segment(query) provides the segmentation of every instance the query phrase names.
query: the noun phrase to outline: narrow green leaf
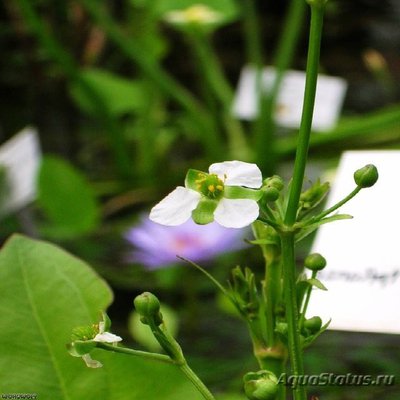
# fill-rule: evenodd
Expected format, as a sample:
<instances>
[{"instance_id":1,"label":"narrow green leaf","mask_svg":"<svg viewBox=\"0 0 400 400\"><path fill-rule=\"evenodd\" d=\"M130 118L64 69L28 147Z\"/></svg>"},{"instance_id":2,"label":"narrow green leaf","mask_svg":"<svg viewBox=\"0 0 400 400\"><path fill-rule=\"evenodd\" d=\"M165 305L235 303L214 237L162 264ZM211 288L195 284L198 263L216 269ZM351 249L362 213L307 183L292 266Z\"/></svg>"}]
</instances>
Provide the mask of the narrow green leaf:
<instances>
[{"instance_id":1,"label":"narrow green leaf","mask_svg":"<svg viewBox=\"0 0 400 400\"><path fill-rule=\"evenodd\" d=\"M351 219L354 217L348 214L338 214L333 216L321 219L320 221L306 223L306 221L300 223L301 228L300 232L296 235L296 242L300 241L309 235L316 230L320 226L327 223L333 222L339 220Z\"/></svg>"}]
</instances>

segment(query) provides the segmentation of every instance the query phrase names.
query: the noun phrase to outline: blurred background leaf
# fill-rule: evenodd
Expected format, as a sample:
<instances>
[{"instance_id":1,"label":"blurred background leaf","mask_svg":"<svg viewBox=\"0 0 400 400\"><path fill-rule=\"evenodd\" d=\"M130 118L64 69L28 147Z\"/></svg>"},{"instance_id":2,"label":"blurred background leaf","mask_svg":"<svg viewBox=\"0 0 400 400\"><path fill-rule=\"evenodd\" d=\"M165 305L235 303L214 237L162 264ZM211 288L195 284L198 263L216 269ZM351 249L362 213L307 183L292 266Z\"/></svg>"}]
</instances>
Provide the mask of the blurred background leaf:
<instances>
[{"instance_id":1,"label":"blurred background leaf","mask_svg":"<svg viewBox=\"0 0 400 400\"><path fill-rule=\"evenodd\" d=\"M96 91L97 95L102 99L110 114L114 117L119 117L125 114L135 111L141 111L146 103L146 93L140 81L126 79L105 70L95 69L85 69L80 72L80 77ZM87 98L87 92L83 90L80 82L74 82L70 88L72 96L81 109L90 114L96 115L97 109L93 104L92 98Z\"/></svg>"},{"instance_id":2,"label":"blurred background leaf","mask_svg":"<svg viewBox=\"0 0 400 400\"><path fill-rule=\"evenodd\" d=\"M95 198L88 183L82 173L65 160L55 156L45 156L42 161L39 173L38 182L38 203L41 208L49 220L49 225L43 226L43 232L57 237L70 238L93 231L98 225L100 218L100 212Z\"/></svg>"}]
</instances>

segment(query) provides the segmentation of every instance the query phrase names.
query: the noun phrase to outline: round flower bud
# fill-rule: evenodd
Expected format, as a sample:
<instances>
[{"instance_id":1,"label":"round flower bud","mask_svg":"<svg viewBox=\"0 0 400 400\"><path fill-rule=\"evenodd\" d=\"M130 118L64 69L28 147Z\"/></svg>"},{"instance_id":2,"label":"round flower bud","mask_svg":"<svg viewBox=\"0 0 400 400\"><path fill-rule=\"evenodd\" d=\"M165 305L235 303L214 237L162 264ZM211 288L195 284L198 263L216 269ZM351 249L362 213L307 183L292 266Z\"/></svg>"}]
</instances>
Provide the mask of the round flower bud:
<instances>
[{"instance_id":1,"label":"round flower bud","mask_svg":"<svg viewBox=\"0 0 400 400\"><path fill-rule=\"evenodd\" d=\"M368 164L362 168L355 171L354 176L355 183L360 187L363 188L367 188L372 186L377 182L378 178L379 177L377 168L373 165L372 164Z\"/></svg>"},{"instance_id":2,"label":"round flower bud","mask_svg":"<svg viewBox=\"0 0 400 400\"><path fill-rule=\"evenodd\" d=\"M142 322L146 324L148 323L149 319L153 319L156 323L158 325L162 323L162 319L160 311L160 303L156 296L149 292L144 292L136 297L134 300L134 304L136 311L140 314Z\"/></svg>"},{"instance_id":3,"label":"round flower bud","mask_svg":"<svg viewBox=\"0 0 400 400\"><path fill-rule=\"evenodd\" d=\"M315 316L314 317L307 319L304 322L304 327L312 333L316 333L317 332L321 329L322 323L321 317Z\"/></svg>"},{"instance_id":4,"label":"round flower bud","mask_svg":"<svg viewBox=\"0 0 400 400\"><path fill-rule=\"evenodd\" d=\"M267 187L262 189L264 198L267 202L273 202L279 199L280 193L278 189L274 187Z\"/></svg>"},{"instance_id":5,"label":"round flower bud","mask_svg":"<svg viewBox=\"0 0 400 400\"><path fill-rule=\"evenodd\" d=\"M280 176L276 175L271 176L273 177L269 177L263 180L263 187L272 187L280 191L284 188L284 184L283 180Z\"/></svg>"},{"instance_id":6,"label":"round flower bud","mask_svg":"<svg viewBox=\"0 0 400 400\"><path fill-rule=\"evenodd\" d=\"M274 400L278 391L278 381L276 377L272 372L263 370L256 372L250 372L245 375L243 379L244 381L244 390L246 395L249 400Z\"/></svg>"},{"instance_id":7,"label":"round flower bud","mask_svg":"<svg viewBox=\"0 0 400 400\"><path fill-rule=\"evenodd\" d=\"M325 268L326 264L327 264L326 260L321 254L317 253L314 253L307 256L304 263L305 267L313 271L319 271Z\"/></svg>"}]
</instances>

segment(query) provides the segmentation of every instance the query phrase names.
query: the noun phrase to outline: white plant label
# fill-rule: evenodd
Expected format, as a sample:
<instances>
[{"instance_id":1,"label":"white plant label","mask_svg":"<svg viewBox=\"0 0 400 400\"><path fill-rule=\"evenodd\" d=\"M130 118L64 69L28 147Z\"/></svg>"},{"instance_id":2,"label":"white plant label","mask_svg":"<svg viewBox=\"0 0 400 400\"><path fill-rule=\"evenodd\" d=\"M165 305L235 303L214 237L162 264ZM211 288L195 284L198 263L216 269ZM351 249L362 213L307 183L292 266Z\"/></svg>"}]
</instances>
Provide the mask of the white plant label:
<instances>
[{"instance_id":1,"label":"white plant label","mask_svg":"<svg viewBox=\"0 0 400 400\"><path fill-rule=\"evenodd\" d=\"M323 75L319 75L318 79L313 124L313 130L318 131L326 131L334 127L340 114L347 89L347 84L345 80L341 78ZM285 73L278 96L274 118L277 124L283 127L298 129L300 125L305 85L305 73L300 71L294 71L290 70ZM256 70L250 67L246 67L242 70L233 106L233 114L239 118L245 120L251 120L256 118L258 114L257 101ZM271 67L267 67L263 69L261 78L262 88L267 94L270 89L275 79L275 69Z\"/></svg>"},{"instance_id":2,"label":"white plant label","mask_svg":"<svg viewBox=\"0 0 400 400\"><path fill-rule=\"evenodd\" d=\"M0 166L6 169L5 177L6 175L5 193L1 194L2 200L0 213L3 215L17 211L31 202L36 198L36 177L41 158L41 153L37 131L31 127L27 127L3 144L0 148Z\"/></svg>"},{"instance_id":3,"label":"white plant label","mask_svg":"<svg viewBox=\"0 0 400 400\"><path fill-rule=\"evenodd\" d=\"M329 291L314 290L307 316L319 315L325 322L332 318L330 329L352 331L390 333L400 333L400 237L399 233L400 219L400 185L398 184L400 167L400 151L351 151L343 153L328 202L328 206L335 204L355 188L353 172L367 164L375 164L380 175L378 181L373 187L362 189L358 195L340 208L339 212L352 215L354 219L338 221L322 226L317 233L312 251L321 253L327 260L327 267L317 275Z\"/></svg>"}]
</instances>

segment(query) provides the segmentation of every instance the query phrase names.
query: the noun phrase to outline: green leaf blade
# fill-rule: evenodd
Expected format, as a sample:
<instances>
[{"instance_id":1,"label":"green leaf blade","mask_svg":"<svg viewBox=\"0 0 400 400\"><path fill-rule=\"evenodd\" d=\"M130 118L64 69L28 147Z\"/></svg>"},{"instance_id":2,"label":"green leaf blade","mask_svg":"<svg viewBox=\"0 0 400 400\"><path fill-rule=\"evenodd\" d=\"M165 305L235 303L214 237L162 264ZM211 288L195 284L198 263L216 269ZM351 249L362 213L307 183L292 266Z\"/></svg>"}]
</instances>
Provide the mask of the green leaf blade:
<instances>
[{"instance_id":1,"label":"green leaf blade","mask_svg":"<svg viewBox=\"0 0 400 400\"><path fill-rule=\"evenodd\" d=\"M16 235L9 240L0 255L0 289L3 294L0 300L0 310L2 317L2 328L0 332L0 341L4 346L0 360L0 373L2 380L0 386L2 393L35 393L42 398L73 399L83 398L92 399L101 398L101 392L106 393L103 370L95 375L90 373L82 361L72 358L66 351L65 344L69 342L72 328L78 324L94 323L98 318L98 311L105 308L111 303L112 295L108 287L87 265L54 246L43 242L38 242ZM95 290L85 291L84 287L90 287Z\"/></svg>"}]
</instances>

